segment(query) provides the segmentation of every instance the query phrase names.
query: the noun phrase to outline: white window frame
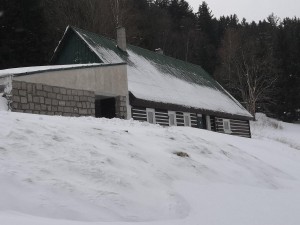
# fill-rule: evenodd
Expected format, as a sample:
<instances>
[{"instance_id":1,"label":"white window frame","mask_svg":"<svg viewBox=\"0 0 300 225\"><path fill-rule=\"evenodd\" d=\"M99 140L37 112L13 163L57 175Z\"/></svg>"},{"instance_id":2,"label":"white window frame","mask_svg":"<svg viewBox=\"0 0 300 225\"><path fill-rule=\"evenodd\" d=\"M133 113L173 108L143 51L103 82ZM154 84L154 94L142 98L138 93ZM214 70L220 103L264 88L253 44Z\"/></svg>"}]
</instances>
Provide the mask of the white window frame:
<instances>
[{"instance_id":1,"label":"white window frame","mask_svg":"<svg viewBox=\"0 0 300 225\"><path fill-rule=\"evenodd\" d=\"M188 126L191 127L191 118L190 113L185 113L183 114L184 116L184 126ZM186 116L188 116L188 121L186 121Z\"/></svg>"},{"instance_id":2,"label":"white window frame","mask_svg":"<svg viewBox=\"0 0 300 225\"><path fill-rule=\"evenodd\" d=\"M176 112L174 111L168 111L169 121L169 126L177 126ZM169 119L171 119L170 115L174 115L174 123L175 124L171 125L171 120Z\"/></svg>"},{"instance_id":3,"label":"white window frame","mask_svg":"<svg viewBox=\"0 0 300 225\"><path fill-rule=\"evenodd\" d=\"M150 123L150 118L149 120L148 112L152 112L153 114L153 123L151 124L156 124L155 113L155 109L151 108L146 108L147 122Z\"/></svg>"},{"instance_id":4,"label":"white window frame","mask_svg":"<svg viewBox=\"0 0 300 225\"><path fill-rule=\"evenodd\" d=\"M231 130L230 119L223 119L223 128L224 132L229 134L233 132ZM225 123L228 123L228 129L225 128Z\"/></svg>"}]
</instances>

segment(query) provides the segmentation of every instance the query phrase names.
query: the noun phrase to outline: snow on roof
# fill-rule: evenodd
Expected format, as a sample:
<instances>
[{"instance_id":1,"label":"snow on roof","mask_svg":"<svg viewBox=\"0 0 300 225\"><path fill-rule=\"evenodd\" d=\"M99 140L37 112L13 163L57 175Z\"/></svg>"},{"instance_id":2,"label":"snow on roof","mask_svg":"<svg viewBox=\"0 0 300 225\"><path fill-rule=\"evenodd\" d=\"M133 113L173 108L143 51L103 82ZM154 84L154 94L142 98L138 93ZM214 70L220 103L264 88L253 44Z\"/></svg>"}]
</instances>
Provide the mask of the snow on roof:
<instances>
[{"instance_id":1,"label":"snow on roof","mask_svg":"<svg viewBox=\"0 0 300 225\"><path fill-rule=\"evenodd\" d=\"M28 74L46 71L60 70L67 69L73 69L87 67L89 67L100 66L104 64L99 64L93 63L95 64L81 64L63 65L56 65L44 66L28 67L12 68L10 69L0 70L0 77L2 77L10 75L15 75Z\"/></svg>"},{"instance_id":2,"label":"snow on roof","mask_svg":"<svg viewBox=\"0 0 300 225\"><path fill-rule=\"evenodd\" d=\"M138 98L151 101L175 104L189 107L198 108L215 111L226 113L235 114L243 116L251 116L240 104L227 95L221 90L204 85L200 85L180 79L176 78L169 73L159 71L156 66L148 62L148 60L137 54L128 49L129 58L134 64L128 66L128 73L129 89L132 93L132 94Z\"/></svg>"},{"instance_id":3,"label":"snow on roof","mask_svg":"<svg viewBox=\"0 0 300 225\"><path fill-rule=\"evenodd\" d=\"M250 113L208 74L200 66L189 63L144 49L132 45L128 45L127 53L120 51L117 47L115 41L86 31L72 27L70 29L80 36L94 53L96 53L101 60L106 63L112 63L127 62L128 66L128 87L130 92L137 98L157 102L168 103L190 107L248 117L252 117Z\"/></svg>"}]
</instances>

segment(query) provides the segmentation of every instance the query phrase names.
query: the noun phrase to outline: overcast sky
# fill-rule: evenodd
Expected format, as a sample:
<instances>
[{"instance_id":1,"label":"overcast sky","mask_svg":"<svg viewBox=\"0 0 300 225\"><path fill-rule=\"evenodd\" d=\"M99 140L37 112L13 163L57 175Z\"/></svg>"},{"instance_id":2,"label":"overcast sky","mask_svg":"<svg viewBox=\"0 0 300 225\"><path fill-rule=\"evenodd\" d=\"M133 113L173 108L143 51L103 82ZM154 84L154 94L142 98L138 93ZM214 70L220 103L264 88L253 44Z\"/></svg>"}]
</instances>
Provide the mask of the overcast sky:
<instances>
[{"instance_id":1,"label":"overcast sky","mask_svg":"<svg viewBox=\"0 0 300 225\"><path fill-rule=\"evenodd\" d=\"M295 16L300 17L300 0L206 0L210 9L213 11L214 16L218 18L223 15L237 14L240 21L244 16L248 22L253 20L257 21L265 19L269 15L273 12L276 15L281 18L288 17L293 17ZM194 11L198 11L198 7L202 2L202 0L185 0L193 7Z\"/></svg>"}]
</instances>

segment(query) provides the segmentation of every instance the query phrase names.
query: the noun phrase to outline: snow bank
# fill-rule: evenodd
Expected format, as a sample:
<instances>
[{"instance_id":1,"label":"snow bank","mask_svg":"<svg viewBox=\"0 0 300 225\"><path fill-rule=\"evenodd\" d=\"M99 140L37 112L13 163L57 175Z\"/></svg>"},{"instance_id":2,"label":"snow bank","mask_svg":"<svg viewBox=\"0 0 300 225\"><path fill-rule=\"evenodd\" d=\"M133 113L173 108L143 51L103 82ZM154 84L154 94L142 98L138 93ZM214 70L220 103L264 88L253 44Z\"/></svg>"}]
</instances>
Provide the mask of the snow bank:
<instances>
[{"instance_id":1,"label":"snow bank","mask_svg":"<svg viewBox=\"0 0 300 225\"><path fill-rule=\"evenodd\" d=\"M135 121L113 120L89 118L75 118L55 117L4 112L0 112L0 217L1 225L33 224L40 225L100 225L104 224L117 225L125 224L172 225L186 224L191 225L207 224L212 225L287 225L300 225L300 197L299 193L300 183L300 151L288 143L277 140L278 136L285 137L286 132L294 143L299 144L298 137L300 126L292 127L288 124L281 123L282 129L274 129L262 119L253 123L253 139L242 138L190 128L180 127L163 128L159 126ZM184 158L174 155L178 150L187 153L190 157ZM267 132L275 130L274 134Z\"/></svg>"},{"instance_id":2,"label":"snow bank","mask_svg":"<svg viewBox=\"0 0 300 225\"><path fill-rule=\"evenodd\" d=\"M6 98L2 97L2 95L4 94L0 93L0 111L7 111L8 109L7 102Z\"/></svg>"},{"instance_id":3,"label":"snow bank","mask_svg":"<svg viewBox=\"0 0 300 225\"><path fill-rule=\"evenodd\" d=\"M284 123L284 122L274 119L266 117L266 115L261 113L257 113L256 115L257 121L252 123L251 125L251 129L254 136L258 139L269 139L277 141L286 144L295 149L300 150L300 137L299 124Z\"/></svg>"}]
</instances>

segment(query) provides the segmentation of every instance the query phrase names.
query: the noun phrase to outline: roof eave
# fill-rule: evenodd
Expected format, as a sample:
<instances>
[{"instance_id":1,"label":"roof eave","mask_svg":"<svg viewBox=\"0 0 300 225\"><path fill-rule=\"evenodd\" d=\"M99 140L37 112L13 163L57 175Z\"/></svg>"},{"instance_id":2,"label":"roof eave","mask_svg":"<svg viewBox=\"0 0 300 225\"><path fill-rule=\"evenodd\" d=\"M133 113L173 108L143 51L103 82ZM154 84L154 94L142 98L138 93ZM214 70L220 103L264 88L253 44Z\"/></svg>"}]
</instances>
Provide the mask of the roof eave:
<instances>
[{"instance_id":1,"label":"roof eave","mask_svg":"<svg viewBox=\"0 0 300 225\"><path fill-rule=\"evenodd\" d=\"M172 103L167 103L151 101L137 98L131 93L130 94L130 103L132 106L143 107L149 107L159 109L169 110L187 112L199 113L214 116L232 119L243 120L254 120L254 116L249 116L234 114L223 112L211 110L200 108L186 106L174 104Z\"/></svg>"},{"instance_id":2,"label":"roof eave","mask_svg":"<svg viewBox=\"0 0 300 225\"><path fill-rule=\"evenodd\" d=\"M51 69L51 68L44 70L40 70L25 72L16 73L6 74L2 76L0 76L0 78L10 76L16 77L29 75L36 74L44 73L49 72L64 71L69 70L84 69L89 68L104 67L115 66L124 65L128 65L125 63L117 63L113 64L89 64L80 66L76 66L76 64L74 64L74 67L60 68L55 68Z\"/></svg>"}]
</instances>

